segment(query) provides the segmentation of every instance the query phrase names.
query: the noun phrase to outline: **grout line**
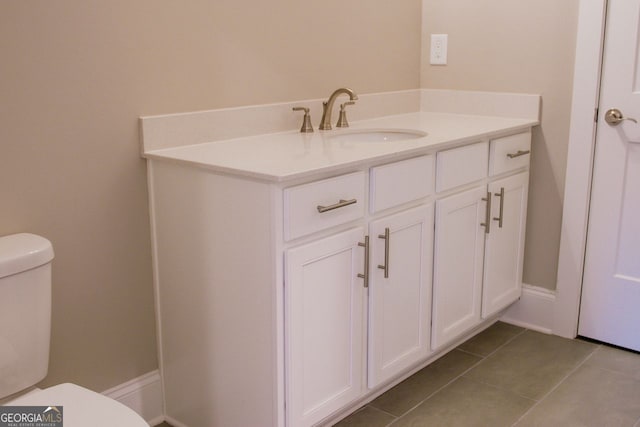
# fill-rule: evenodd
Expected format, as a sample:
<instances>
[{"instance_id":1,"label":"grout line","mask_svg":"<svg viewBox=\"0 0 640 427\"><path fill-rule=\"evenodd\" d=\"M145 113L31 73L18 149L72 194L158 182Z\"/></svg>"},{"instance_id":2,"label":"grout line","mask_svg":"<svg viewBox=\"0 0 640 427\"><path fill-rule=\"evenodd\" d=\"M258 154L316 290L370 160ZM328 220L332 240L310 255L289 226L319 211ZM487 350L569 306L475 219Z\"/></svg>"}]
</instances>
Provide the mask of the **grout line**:
<instances>
[{"instance_id":1,"label":"grout line","mask_svg":"<svg viewBox=\"0 0 640 427\"><path fill-rule=\"evenodd\" d=\"M482 358L484 358L487 356L480 354L476 353L456 347L454 350L457 350L464 353L474 356Z\"/></svg>"},{"instance_id":2,"label":"grout line","mask_svg":"<svg viewBox=\"0 0 640 427\"><path fill-rule=\"evenodd\" d=\"M505 392L507 392L513 395L527 400L532 401L537 403L539 400L534 398L530 396L527 396L511 390L506 389L500 386L482 381L478 380L474 378L464 377L464 379L480 384L497 389L498 390Z\"/></svg>"},{"instance_id":3,"label":"grout line","mask_svg":"<svg viewBox=\"0 0 640 427\"><path fill-rule=\"evenodd\" d=\"M465 374L470 370L474 368L478 364L484 360L490 357L498 351L507 345L521 335L527 331L527 329L523 329L523 330L513 336L506 341L502 344L486 355L477 354L468 351L462 350L457 347L454 349L476 356L481 357L481 360L479 361L461 374L459 375L461 376Z\"/></svg>"},{"instance_id":4,"label":"grout line","mask_svg":"<svg viewBox=\"0 0 640 427\"><path fill-rule=\"evenodd\" d=\"M621 375L625 377L629 377L629 373L625 371L619 370L613 369L615 368L601 366L593 364L592 363L591 367L595 368L611 373ZM599 345L599 347L591 354L594 354L600 350L606 347L606 345ZM632 377L632 379L636 379L636 380L640 381L640 377L636 378L637 377Z\"/></svg>"},{"instance_id":5,"label":"grout line","mask_svg":"<svg viewBox=\"0 0 640 427\"><path fill-rule=\"evenodd\" d=\"M525 399L537 402L537 400L529 396L527 396L514 392L510 390L506 390L497 385L488 383L467 377L465 376L469 371L475 367L475 365L460 375L460 377L463 377L468 380L473 381L477 383L492 387L502 391L507 391L512 394ZM487 355L485 358L488 358L497 352L518 337L529 330L525 329L515 335L503 344ZM482 361L478 362L479 363L483 362Z\"/></svg>"},{"instance_id":6,"label":"grout line","mask_svg":"<svg viewBox=\"0 0 640 427\"><path fill-rule=\"evenodd\" d=\"M518 337L528 331L528 329L523 329L523 330L516 334L512 337L510 338L501 345L499 346L490 353L485 356L481 356L485 359L491 356L498 351L510 343Z\"/></svg>"},{"instance_id":7,"label":"grout line","mask_svg":"<svg viewBox=\"0 0 640 427\"><path fill-rule=\"evenodd\" d=\"M457 350L469 354L480 357L480 360L479 360L464 371L436 390L430 394L424 399L391 422L385 427L392 426L396 422L414 410L423 403L442 390L460 378L473 369L489 357L521 335L527 331L527 329L523 329L523 330L516 334L512 337L499 346L493 351L486 356L483 356L459 350L459 346L451 350L451 352Z\"/></svg>"},{"instance_id":8,"label":"grout line","mask_svg":"<svg viewBox=\"0 0 640 427\"><path fill-rule=\"evenodd\" d=\"M393 417L395 421L395 419L400 418L396 415L391 413L376 407L369 404L368 404L364 406L367 407L369 407L375 410L376 411L381 412L388 415Z\"/></svg>"},{"instance_id":9,"label":"grout line","mask_svg":"<svg viewBox=\"0 0 640 427\"><path fill-rule=\"evenodd\" d=\"M465 380L477 383L483 385L487 387L493 388L500 391L505 392L523 399L536 403L538 402L536 399L529 396L526 396L510 390L505 389L500 386L477 380L472 378L464 377Z\"/></svg>"},{"instance_id":10,"label":"grout line","mask_svg":"<svg viewBox=\"0 0 640 427\"><path fill-rule=\"evenodd\" d=\"M640 381L640 378L636 378L632 376L630 377L628 372L624 372L609 368L595 365L588 365L591 367L595 369L601 370L609 373L624 377L625 378L631 378L629 379Z\"/></svg>"},{"instance_id":11,"label":"grout line","mask_svg":"<svg viewBox=\"0 0 640 427\"><path fill-rule=\"evenodd\" d=\"M519 418L511 425L514 426L522 420L546 399L557 389L564 383L566 379L574 373L581 367L586 364L586 363L601 346L597 345L595 349L585 357L583 361L579 363L571 370L553 387L545 394L530 408Z\"/></svg>"}]
</instances>

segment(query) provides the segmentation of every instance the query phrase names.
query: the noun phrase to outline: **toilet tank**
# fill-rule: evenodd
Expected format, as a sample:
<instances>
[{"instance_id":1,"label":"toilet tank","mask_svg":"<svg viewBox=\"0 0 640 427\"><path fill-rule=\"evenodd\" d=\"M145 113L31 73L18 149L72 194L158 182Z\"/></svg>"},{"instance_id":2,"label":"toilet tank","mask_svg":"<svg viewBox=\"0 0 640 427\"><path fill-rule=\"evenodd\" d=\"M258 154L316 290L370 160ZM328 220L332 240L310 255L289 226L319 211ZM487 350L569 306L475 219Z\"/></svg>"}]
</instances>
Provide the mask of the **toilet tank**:
<instances>
[{"instance_id":1,"label":"toilet tank","mask_svg":"<svg viewBox=\"0 0 640 427\"><path fill-rule=\"evenodd\" d=\"M0 399L34 385L46 376L48 368L51 321L51 262L54 255L51 243L46 238L32 234L22 233L0 237Z\"/></svg>"}]
</instances>

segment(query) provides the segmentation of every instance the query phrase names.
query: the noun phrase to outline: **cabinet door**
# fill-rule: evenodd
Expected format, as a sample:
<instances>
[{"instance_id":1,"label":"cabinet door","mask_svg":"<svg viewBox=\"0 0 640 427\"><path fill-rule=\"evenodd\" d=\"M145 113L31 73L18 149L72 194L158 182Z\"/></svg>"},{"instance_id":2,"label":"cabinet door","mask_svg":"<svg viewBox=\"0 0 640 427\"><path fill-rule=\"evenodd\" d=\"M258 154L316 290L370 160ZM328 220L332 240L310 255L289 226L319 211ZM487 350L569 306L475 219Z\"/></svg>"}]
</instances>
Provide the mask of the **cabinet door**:
<instances>
[{"instance_id":1,"label":"cabinet door","mask_svg":"<svg viewBox=\"0 0 640 427\"><path fill-rule=\"evenodd\" d=\"M481 224L485 222L486 212L486 202L482 200L487 196L484 185L482 186L438 200L436 204L436 222L435 233L432 331L432 349L438 349L480 322L481 297L485 231Z\"/></svg>"},{"instance_id":2,"label":"cabinet door","mask_svg":"<svg viewBox=\"0 0 640 427\"><path fill-rule=\"evenodd\" d=\"M370 224L370 237L371 251L369 295L368 387L372 388L389 379L398 373L425 358L429 354L431 297L434 205L430 204L378 220ZM388 267L388 277L385 279L385 272L381 267Z\"/></svg>"},{"instance_id":3,"label":"cabinet door","mask_svg":"<svg viewBox=\"0 0 640 427\"><path fill-rule=\"evenodd\" d=\"M285 320L285 346L287 426L310 426L356 398L362 393L363 331L363 315L364 285L358 274L363 273L364 263L363 249L357 243L365 238L363 228L357 228L286 251Z\"/></svg>"},{"instance_id":4,"label":"cabinet door","mask_svg":"<svg viewBox=\"0 0 640 427\"><path fill-rule=\"evenodd\" d=\"M522 273L528 190L528 172L517 174L488 184L493 197L492 210L492 226L486 239L482 313L483 318L488 317L503 309L520 297L522 286Z\"/></svg>"}]
</instances>

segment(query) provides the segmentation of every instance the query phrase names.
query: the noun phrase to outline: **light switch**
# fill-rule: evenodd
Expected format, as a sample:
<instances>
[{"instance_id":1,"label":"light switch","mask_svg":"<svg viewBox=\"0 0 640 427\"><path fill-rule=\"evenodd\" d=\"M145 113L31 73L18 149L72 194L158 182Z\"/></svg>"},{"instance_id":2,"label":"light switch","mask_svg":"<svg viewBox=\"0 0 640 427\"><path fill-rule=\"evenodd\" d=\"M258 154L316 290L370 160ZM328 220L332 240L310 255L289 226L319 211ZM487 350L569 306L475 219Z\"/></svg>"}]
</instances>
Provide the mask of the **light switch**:
<instances>
[{"instance_id":1,"label":"light switch","mask_svg":"<svg viewBox=\"0 0 640 427\"><path fill-rule=\"evenodd\" d=\"M431 34L430 53L430 64L437 65L447 65L447 50L448 34Z\"/></svg>"}]
</instances>

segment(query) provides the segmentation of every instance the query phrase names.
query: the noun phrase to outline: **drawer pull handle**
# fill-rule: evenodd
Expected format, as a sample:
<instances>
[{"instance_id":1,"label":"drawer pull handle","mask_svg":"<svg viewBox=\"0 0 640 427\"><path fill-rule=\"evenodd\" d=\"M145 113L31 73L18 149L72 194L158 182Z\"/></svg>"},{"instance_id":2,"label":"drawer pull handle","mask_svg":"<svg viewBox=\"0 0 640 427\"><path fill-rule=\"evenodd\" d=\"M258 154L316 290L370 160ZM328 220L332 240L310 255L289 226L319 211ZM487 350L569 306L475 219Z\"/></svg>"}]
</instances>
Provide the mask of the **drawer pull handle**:
<instances>
[{"instance_id":1,"label":"drawer pull handle","mask_svg":"<svg viewBox=\"0 0 640 427\"><path fill-rule=\"evenodd\" d=\"M385 229L385 233L378 236L381 239L385 240L385 248L384 261L384 265L378 265L378 268L384 270L384 278L389 278L389 256L390 234L390 230L387 226Z\"/></svg>"},{"instance_id":2,"label":"drawer pull handle","mask_svg":"<svg viewBox=\"0 0 640 427\"><path fill-rule=\"evenodd\" d=\"M503 216L504 202L504 198L505 192L504 187L501 187L501 189L499 193L494 193L494 195L500 198L499 215L498 217L494 217L493 219L494 221L498 221L498 225L501 229L503 225Z\"/></svg>"},{"instance_id":3,"label":"drawer pull handle","mask_svg":"<svg viewBox=\"0 0 640 427\"><path fill-rule=\"evenodd\" d=\"M358 246L364 247L364 274L357 274L357 278L358 277L363 279L364 288L368 288L369 284L369 236L367 235L364 243L358 241Z\"/></svg>"},{"instance_id":4,"label":"drawer pull handle","mask_svg":"<svg viewBox=\"0 0 640 427\"><path fill-rule=\"evenodd\" d=\"M510 160L511 159L525 155L530 154L530 150L518 150L515 154L513 153L508 153L507 156Z\"/></svg>"},{"instance_id":5,"label":"drawer pull handle","mask_svg":"<svg viewBox=\"0 0 640 427\"><path fill-rule=\"evenodd\" d=\"M481 226L485 227L485 233L488 234L490 233L491 219L491 203L492 197L491 192L487 192L486 195L487 194L486 198L482 198L481 200L486 202L485 217L485 222L480 224Z\"/></svg>"},{"instance_id":6,"label":"drawer pull handle","mask_svg":"<svg viewBox=\"0 0 640 427\"><path fill-rule=\"evenodd\" d=\"M318 205L317 208L318 212L321 213L327 212L336 209L351 205L357 203L357 199L353 199L347 200L339 199L341 200L337 203L332 205L326 206Z\"/></svg>"}]
</instances>

